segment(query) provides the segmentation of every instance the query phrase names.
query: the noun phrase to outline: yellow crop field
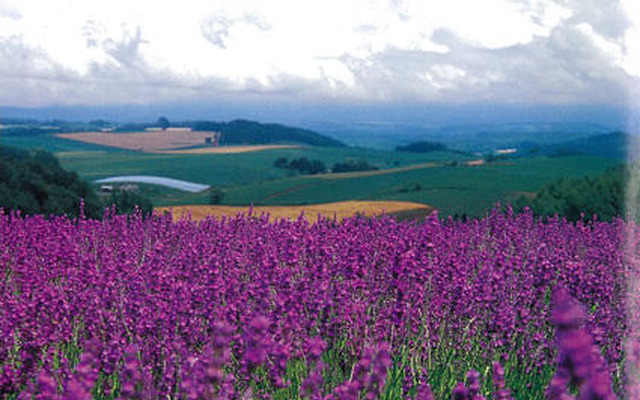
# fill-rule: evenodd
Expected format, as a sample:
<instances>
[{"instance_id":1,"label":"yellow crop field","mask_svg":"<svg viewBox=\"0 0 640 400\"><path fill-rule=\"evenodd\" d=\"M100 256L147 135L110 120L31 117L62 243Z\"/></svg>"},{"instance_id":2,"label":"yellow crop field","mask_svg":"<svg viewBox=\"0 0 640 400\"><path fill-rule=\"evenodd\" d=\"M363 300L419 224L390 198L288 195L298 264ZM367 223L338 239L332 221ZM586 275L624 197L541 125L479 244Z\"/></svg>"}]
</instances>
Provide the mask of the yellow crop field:
<instances>
[{"instance_id":1,"label":"yellow crop field","mask_svg":"<svg viewBox=\"0 0 640 400\"><path fill-rule=\"evenodd\" d=\"M155 153L170 154L234 154L268 150L279 149L289 149L302 147L295 145L235 145L233 146L211 147L207 147L179 150L157 151Z\"/></svg>"},{"instance_id":2,"label":"yellow crop field","mask_svg":"<svg viewBox=\"0 0 640 400\"><path fill-rule=\"evenodd\" d=\"M411 211L418 211L429 212L434 208L419 203L396 201L346 201L340 202L298 206L257 206L252 208L253 215L268 213L271 219L297 219L303 212L305 218L312 222L318 219L318 215L330 218L335 218L339 220L359 214L369 216ZM201 220L209 216L217 218L234 216L248 213L249 207L243 206L198 205L186 206L160 207L154 209L158 212L172 211L174 219L178 220L183 217L189 216L194 220Z\"/></svg>"},{"instance_id":3,"label":"yellow crop field","mask_svg":"<svg viewBox=\"0 0 640 400\"><path fill-rule=\"evenodd\" d=\"M210 138L216 134L213 132L204 132L196 131L192 132L176 131L155 131L151 132L128 132L124 133L104 132L87 132L59 134L55 136L65 139L74 140L95 144L137 151L154 152L165 150L173 150L193 146L205 144L205 139Z\"/></svg>"},{"instance_id":4,"label":"yellow crop field","mask_svg":"<svg viewBox=\"0 0 640 400\"><path fill-rule=\"evenodd\" d=\"M242 153L275 149L297 148L301 146L287 145L246 145L214 147L210 146L195 148L187 148L195 146L205 146L205 140L213 138L217 133L213 132L195 131L152 131L148 132L128 132L124 133L104 132L87 132L56 134L60 138L124 149L151 153L174 154L227 154Z\"/></svg>"}]
</instances>

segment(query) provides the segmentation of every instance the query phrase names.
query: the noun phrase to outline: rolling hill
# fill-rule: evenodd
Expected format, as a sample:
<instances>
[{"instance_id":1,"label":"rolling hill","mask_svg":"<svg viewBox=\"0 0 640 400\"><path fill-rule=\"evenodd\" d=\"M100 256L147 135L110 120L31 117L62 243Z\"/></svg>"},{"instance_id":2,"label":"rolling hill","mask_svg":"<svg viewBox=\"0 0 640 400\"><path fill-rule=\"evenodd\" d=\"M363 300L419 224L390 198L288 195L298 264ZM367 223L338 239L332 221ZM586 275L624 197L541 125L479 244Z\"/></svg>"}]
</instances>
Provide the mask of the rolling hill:
<instances>
[{"instance_id":1,"label":"rolling hill","mask_svg":"<svg viewBox=\"0 0 640 400\"><path fill-rule=\"evenodd\" d=\"M278 124L264 124L253 121L239 119L228 122L219 122L207 121L185 122L184 125L192 127L196 131L216 131L222 134L220 144L224 145L245 144L259 144L292 143L304 144L313 146L332 147L344 147L345 145L340 141L307 129L299 128Z\"/></svg>"}]
</instances>

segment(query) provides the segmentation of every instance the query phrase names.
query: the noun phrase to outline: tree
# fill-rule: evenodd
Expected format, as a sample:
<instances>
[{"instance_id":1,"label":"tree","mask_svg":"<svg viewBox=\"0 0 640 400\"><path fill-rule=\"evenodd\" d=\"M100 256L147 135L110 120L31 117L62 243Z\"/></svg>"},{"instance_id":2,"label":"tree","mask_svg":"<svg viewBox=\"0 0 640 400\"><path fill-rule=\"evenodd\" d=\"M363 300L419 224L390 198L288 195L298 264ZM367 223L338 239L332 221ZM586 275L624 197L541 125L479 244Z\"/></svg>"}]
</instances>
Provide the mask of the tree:
<instances>
[{"instance_id":1,"label":"tree","mask_svg":"<svg viewBox=\"0 0 640 400\"><path fill-rule=\"evenodd\" d=\"M147 197L131 192L124 190L119 190L114 192L108 202L108 205L113 205L116 209L116 213L121 214L132 214L137 208L141 211L143 215L150 215L153 211L153 204Z\"/></svg>"},{"instance_id":2,"label":"tree","mask_svg":"<svg viewBox=\"0 0 640 400\"><path fill-rule=\"evenodd\" d=\"M214 205L220 204L222 201L224 197L225 193L222 189L218 188L212 188L211 190L210 188L209 199L209 204Z\"/></svg>"},{"instance_id":3,"label":"tree","mask_svg":"<svg viewBox=\"0 0 640 400\"><path fill-rule=\"evenodd\" d=\"M305 157L294 159L289 162L286 157L280 157L276 159L273 165L278 168L287 169L293 171L297 171L302 174L311 175L322 173L326 172L326 167L324 162L315 159L311 160Z\"/></svg>"},{"instance_id":4,"label":"tree","mask_svg":"<svg viewBox=\"0 0 640 400\"><path fill-rule=\"evenodd\" d=\"M357 160L349 159L343 162L335 163L331 171L335 173L350 172L356 172L377 170L378 167L371 165L367 162L363 160Z\"/></svg>"},{"instance_id":5,"label":"tree","mask_svg":"<svg viewBox=\"0 0 640 400\"><path fill-rule=\"evenodd\" d=\"M162 116L160 117L159 117L157 122L157 126L165 130L170 126L170 122L169 121L166 117Z\"/></svg>"},{"instance_id":6,"label":"tree","mask_svg":"<svg viewBox=\"0 0 640 400\"><path fill-rule=\"evenodd\" d=\"M517 209L528 207L538 216L551 216L555 214L566 217L572 221L580 220L584 217L588 219L595 214L601 220L608 220L624 214L625 184L627 180L627 173L623 167L616 167L596 176L588 176L580 178L565 178L547 184L533 197L527 197L521 196L515 203Z\"/></svg>"},{"instance_id":7,"label":"tree","mask_svg":"<svg viewBox=\"0 0 640 400\"><path fill-rule=\"evenodd\" d=\"M288 160L286 157L278 157L274 163L273 165L277 168L280 168L287 169L289 165Z\"/></svg>"}]
</instances>

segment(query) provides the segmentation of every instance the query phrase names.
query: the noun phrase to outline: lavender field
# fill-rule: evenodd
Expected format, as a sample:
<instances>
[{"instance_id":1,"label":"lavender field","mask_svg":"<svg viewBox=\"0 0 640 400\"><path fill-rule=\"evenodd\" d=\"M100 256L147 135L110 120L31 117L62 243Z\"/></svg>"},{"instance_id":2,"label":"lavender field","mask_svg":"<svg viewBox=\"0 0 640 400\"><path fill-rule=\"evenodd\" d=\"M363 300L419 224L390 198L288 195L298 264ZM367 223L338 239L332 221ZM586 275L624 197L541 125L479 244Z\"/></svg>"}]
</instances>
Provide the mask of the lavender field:
<instances>
[{"instance_id":1,"label":"lavender field","mask_svg":"<svg viewBox=\"0 0 640 400\"><path fill-rule=\"evenodd\" d=\"M5 399L466 399L598 399L633 398L625 365L636 357L637 350L627 351L637 316L627 292L627 279L633 275L624 251L638 247L633 224L625 221L572 223L557 219L538 221L530 214L495 210L483 219L467 221L440 220L435 214L422 223L398 222L390 218L305 221L269 221L266 216L239 216L231 219L172 222L171 215L150 217L106 215L105 220L29 217L0 214L0 392Z\"/></svg>"}]
</instances>

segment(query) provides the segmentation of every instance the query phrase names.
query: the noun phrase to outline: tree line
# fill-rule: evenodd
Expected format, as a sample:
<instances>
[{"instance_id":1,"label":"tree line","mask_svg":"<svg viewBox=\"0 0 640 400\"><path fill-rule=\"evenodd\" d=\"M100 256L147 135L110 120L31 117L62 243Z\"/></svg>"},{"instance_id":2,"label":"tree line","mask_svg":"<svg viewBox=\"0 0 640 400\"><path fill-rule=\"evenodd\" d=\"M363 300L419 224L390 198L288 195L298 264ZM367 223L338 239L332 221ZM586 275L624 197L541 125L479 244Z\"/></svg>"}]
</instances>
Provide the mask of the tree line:
<instances>
[{"instance_id":1,"label":"tree line","mask_svg":"<svg viewBox=\"0 0 640 400\"><path fill-rule=\"evenodd\" d=\"M537 216L548 217L558 214L572 221L592 218L596 214L598 220L610 220L615 217L623 217L625 213L625 185L629 177L626 166L618 166L593 177L565 178L547 184L533 197L521 196L514 204L518 210L528 206Z\"/></svg>"},{"instance_id":2,"label":"tree line","mask_svg":"<svg viewBox=\"0 0 640 400\"><path fill-rule=\"evenodd\" d=\"M447 146L443 144L438 142L424 141L416 141L403 146L397 146L395 151L404 152L408 152L425 153L437 151L445 151L449 150Z\"/></svg>"},{"instance_id":3,"label":"tree line","mask_svg":"<svg viewBox=\"0 0 640 400\"><path fill-rule=\"evenodd\" d=\"M329 172L338 173L377 170L379 167L374 166L363 160L356 160L350 159L342 162L338 162L334 164L330 171L328 171L325 164L322 160L313 159L311 160L305 157L289 160L285 157L280 157L275 160L273 165L278 168L294 171L304 175L311 175Z\"/></svg>"}]
</instances>

